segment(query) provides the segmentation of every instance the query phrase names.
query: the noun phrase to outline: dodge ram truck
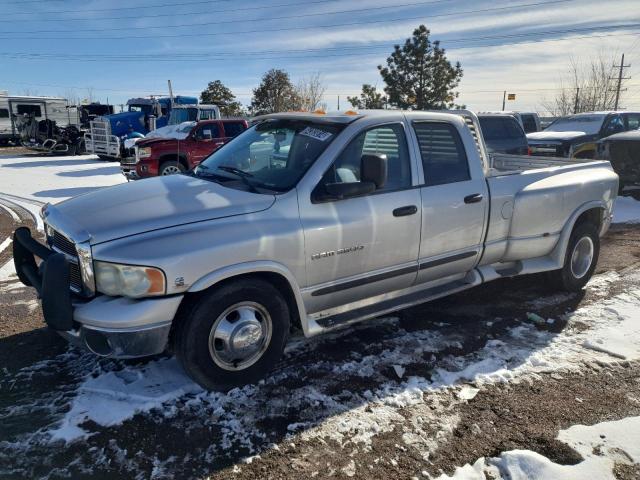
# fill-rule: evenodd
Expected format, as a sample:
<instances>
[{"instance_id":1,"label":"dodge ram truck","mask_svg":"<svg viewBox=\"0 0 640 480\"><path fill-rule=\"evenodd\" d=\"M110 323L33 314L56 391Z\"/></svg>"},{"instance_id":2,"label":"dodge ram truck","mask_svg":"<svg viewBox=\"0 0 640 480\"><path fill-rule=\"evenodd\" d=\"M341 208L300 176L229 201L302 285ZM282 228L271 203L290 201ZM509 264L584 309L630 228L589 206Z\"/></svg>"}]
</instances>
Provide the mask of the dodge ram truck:
<instances>
[{"instance_id":1,"label":"dodge ram truck","mask_svg":"<svg viewBox=\"0 0 640 480\"><path fill-rule=\"evenodd\" d=\"M42 209L47 245L36 240L25 226L14 231L13 253L19 280L39 291L46 323L72 342L103 356L127 358L153 355L168 349L176 354L187 373L204 388L224 390L261 379L278 363L292 328L312 336L470 288L496 279L545 271L556 289L578 291L589 281L598 260L600 238L609 228L619 181L608 162L487 154L477 117L471 113L408 112L384 110L323 115L298 113L274 114L258 118L256 124L213 153L191 172L101 189Z\"/></svg>"},{"instance_id":2,"label":"dodge ram truck","mask_svg":"<svg viewBox=\"0 0 640 480\"><path fill-rule=\"evenodd\" d=\"M145 178L158 175L162 176L184 172L193 168L217 149L248 128L247 121L239 119L226 119L224 120L209 120L197 122L184 122L175 126L175 129L168 131L169 137L156 137L140 140L134 145L135 156L121 159L121 170L128 179L135 178Z\"/></svg>"}]
</instances>

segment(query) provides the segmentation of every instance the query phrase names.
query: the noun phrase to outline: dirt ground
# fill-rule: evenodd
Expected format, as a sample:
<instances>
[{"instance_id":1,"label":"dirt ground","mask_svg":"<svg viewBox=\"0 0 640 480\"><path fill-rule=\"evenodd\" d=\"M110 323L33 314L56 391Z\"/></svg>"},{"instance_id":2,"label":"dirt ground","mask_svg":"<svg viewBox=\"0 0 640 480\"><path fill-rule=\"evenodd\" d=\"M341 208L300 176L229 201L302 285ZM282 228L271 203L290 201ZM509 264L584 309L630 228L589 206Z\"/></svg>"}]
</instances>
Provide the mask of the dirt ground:
<instances>
[{"instance_id":1,"label":"dirt ground","mask_svg":"<svg viewBox=\"0 0 640 480\"><path fill-rule=\"evenodd\" d=\"M570 370L528 377L518 382L483 386L472 400L461 402L454 392L429 396L418 406L398 406L392 428L374 435L368 448L321 435L306 439L307 429L291 431L291 426L305 417L314 425L330 421L335 412L312 400L317 394L354 410L370 408L361 402L372 390L399 380L388 363L376 364L376 376L340 375L334 373L349 362L382 357L410 337L449 336L457 340L406 366L406 374L431 378L439 367L483 349L490 341L505 340L510 329L524 324L532 301L550 299L536 310L543 318L556 317L556 323L535 327L552 333L580 327L566 324L562 315L603 299L593 292L555 297L546 289L543 275L535 275L499 281L402 312L396 322L374 322L351 333L322 340L288 354L274 376L275 380L257 387L254 406L245 411L261 429L262 437L250 439L253 446L233 441L212 453L227 433L214 406L191 406L192 396L171 404L171 415L156 410L107 427L88 422L82 426L92 433L84 441L63 445L38 441L38 433L51 423L51 410L68 411L68 402L84 374L101 370L126 371L131 362L118 363L71 351L64 340L45 328L33 289L2 290L0 301L0 410L0 462L16 468L0 468L0 478L151 478L280 479L347 478L366 479L435 477L484 456L493 457L512 449L529 449L563 465L579 463L583 457L556 438L560 430L576 424L588 425L640 414L640 364L633 362L590 363L578 371ZM626 290L625 274L640 263L640 225L614 225L603 241L597 272L620 272L620 279L609 284L608 297ZM417 421L425 443L432 446L428 459L407 446L406 435L415 432ZM640 479L640 466L620 463L614 471L618 480ZM17 223L6 211L0 208L0 243L11 234ZM13 206L23 224L34 227L28 213ZM9 248L0 254L0 267L10 259ZM309 398L309 402L299 406L299 398ZM439 418L426 421L436 411ZM442 429L450 418L451 427ZM234 406L242 413L244 405ZM245 458L258 454L251 462Z\"/></svg>"}]
</instances>

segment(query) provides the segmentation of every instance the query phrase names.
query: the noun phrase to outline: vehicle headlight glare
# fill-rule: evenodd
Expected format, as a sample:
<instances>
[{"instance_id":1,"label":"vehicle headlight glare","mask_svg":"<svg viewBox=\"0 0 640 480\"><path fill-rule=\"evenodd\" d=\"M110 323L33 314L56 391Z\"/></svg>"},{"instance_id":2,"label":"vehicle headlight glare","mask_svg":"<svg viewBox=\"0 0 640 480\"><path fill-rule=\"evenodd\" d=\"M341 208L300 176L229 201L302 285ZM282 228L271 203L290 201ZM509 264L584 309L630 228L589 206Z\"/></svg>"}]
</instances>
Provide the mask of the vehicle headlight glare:
<instances>
[{"instance_id":1,"label":"vehicle headlight glare","mask_svg":"<svg viewBox=\"0 0 640 480\"><path fill-rule=\"evenodd\" d=\"M124 265L112 263L96 261L95 264L96 287L99 292L111 296L124 296L132 298L138 298L150 296L165 295L165 274L159 269L151 267Z\"/></svg>"}]
</instances>

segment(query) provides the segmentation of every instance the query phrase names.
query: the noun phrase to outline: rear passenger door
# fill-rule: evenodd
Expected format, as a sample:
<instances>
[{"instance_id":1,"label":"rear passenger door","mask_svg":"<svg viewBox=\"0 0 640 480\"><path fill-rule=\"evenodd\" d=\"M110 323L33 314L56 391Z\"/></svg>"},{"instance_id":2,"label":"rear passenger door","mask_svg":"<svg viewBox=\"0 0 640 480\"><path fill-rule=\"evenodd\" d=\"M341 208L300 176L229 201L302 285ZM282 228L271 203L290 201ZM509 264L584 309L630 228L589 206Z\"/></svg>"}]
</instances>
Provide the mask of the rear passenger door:
<instances>
[{"instance_id":1,"label":"rear passenger door","mask_svg":"<svg viewBox=\"0 0 640 480\"><path fill-rule=\"evenodd\" d=\"M477 148L469 135L461 136L460 132L467 128L464 124L458 125L441 121L412 121L412 129L418 146L424 174L424 184L421 189L422 225L417 283L426 282L452 276L451 280L461 277L476 265L481 252L488 205L488 191Z\"/></svg>"}]
</instances>

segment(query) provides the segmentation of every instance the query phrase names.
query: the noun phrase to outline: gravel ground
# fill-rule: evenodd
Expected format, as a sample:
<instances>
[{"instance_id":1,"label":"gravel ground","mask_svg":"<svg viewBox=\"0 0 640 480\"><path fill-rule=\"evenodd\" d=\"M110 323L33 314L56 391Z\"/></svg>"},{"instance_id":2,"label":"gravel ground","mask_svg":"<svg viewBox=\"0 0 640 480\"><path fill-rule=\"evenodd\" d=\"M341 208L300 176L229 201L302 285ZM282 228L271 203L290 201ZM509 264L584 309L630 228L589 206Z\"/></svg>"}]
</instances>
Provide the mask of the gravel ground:
<instances>
[{"instance_id":1,"label":"gravel ground","mask_svg":"<svg viewBox=\"0 0 640 480\"><path fill-rule=\"evenodd\" d=\"M446 370L482 363L489 345L510 342L515 364L547 347L557 335L579 335L591 328L565 315L623 293L640 284L635 275L640 255L640 225L615 225L603 240L598 272L608 279L603 285L575 295L549 293L541 275L496 281L472 290L401 312L398 317L377 320L349 331L309 341L298 337L271 379L264 383L221 395L189 389L150 408L143 407L111 425L88 417L78 424L87 435L68 443L51 440L51 432L78 408L74 400L94 391L90 381L112 377L127 385L160 371L157 388L172 380L173 359L163 358L141 362L118 362L75 351L45 327L33 291L10 282L0 282L0 478L294 478L424 478L453 473L456 467L515 448L533 450L560 464L571 465L583 460L577 452L556 439L558 431L571 425L596 423L640 414L640 364L626 361L592 361L539 374L526 374L516 380L482 384L459 382L420 395L419 401L408 401L410 377L434 381ZM616 479L638 479L640 466L622 462L615 467ZM0 208L0 243L13 231L18 222ZM553 324L535 325L526 319L529 311L554 320ZM24 224L34 227L27 212L12 207ZM118 393L100 392L97 398L117 402ZM376 431L370 431L372 423L353 427L361 419L375 418ZM135 396L116 403L116 409L127 409ZM10 259L9 249L0 254L0 267ZM396 363L405 355L411 357L398 372ZM524 331L531 336L513 340L515 331ZM465 388L473 388L475 397L464 397Z\"/></svg>"}]
</instances>

